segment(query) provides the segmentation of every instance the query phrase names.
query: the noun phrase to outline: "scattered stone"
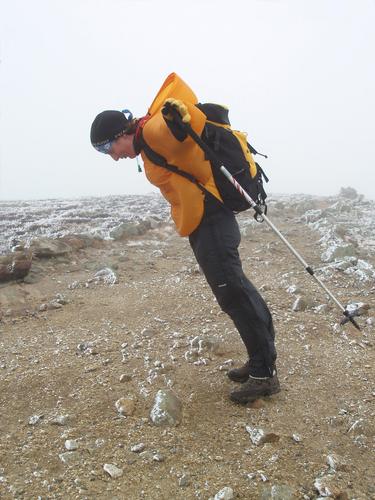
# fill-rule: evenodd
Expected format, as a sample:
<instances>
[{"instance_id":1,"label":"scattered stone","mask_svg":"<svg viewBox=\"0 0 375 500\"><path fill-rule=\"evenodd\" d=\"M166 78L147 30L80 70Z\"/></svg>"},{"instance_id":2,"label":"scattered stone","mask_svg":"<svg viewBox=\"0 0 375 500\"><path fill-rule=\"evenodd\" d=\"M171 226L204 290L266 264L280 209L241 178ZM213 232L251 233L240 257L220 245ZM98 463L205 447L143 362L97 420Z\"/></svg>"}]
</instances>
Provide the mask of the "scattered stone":
<instances>
[{"instance_id":1,"label":"scattered stone","mask_svg":"<svg viewBox=\"0 0 375 500\"><path fill-rule=\"evenodd\" d=\"M216 494L214 498L214 500L232 500L234 497L234 493L232 488L226 486L217 493Z\"/></svg>"},{"instance_id":2,"label":"scattered stone","mask_svg":"<svg viewBox=\"0 0 375 500\"><path fill-rule=\"evenodd\" d=\"M336 259L340 259L346 257L352 257L356 255L356 250L352 243L332 243L321 255L321 262L331 262Z\"/></svg>"},{"instance_id":3,"label":"scattered stone","mask_svg":"<svg viewBox=\"0 0 375 500\"><path fill-rule=\"evenodd\" d=\"M295 301L292 307L292 310L296 312L303 311L307 308L307 304L305 300L300 296L298 296Z\"/></svg>"},{"instance_id":4,"label":"scattered stone","mask_svg":"<svg viewBox=\"0 0 375 500\"><path fill-rule=\"evenodd\" d=\"M184 353L184 357L187 362L192 363L196 362L198 360L199 356L198 349L196 349L190 348L189 350Z\"/></svg>"},{"instance_id":5,"label":"scattered stone","mask_svg":"<svg viewBox=\"0 0 375 500\"><path fill-rule=\"evenodd\" d=\"M103 240L100 236L96 235L78 234L69 234L62 237L59 240L66 243L75 251L91 247L92 248L100 249L103 248Z\"/></svg>"},{"instance_id":6,"label":"scattered stone","mask_svg":"<svg viewBox=\"0 0 375 500\"><path fill-rule=\"evenodd\" d=\"M229 370L234 363L233 359L227 359L223 364L219 366L218 370L221 371L229 371Z\"/></svg>"},{"instance_id":7,"label":"scattered stone","mask_svg":"<svg viewBox=\"0 0 375 500\"><path fill-rule=\"evenodd\" d=\"M68 301L64 295L60 293L57 293L55 297L54 301L62 305L67 305L68 303Z\"/></svg>"},{"instance_id":8,"label":"scattered stone","mask_svg":"<svg viewBox=\"0 0 375 500\"><path fill-rule=\"evenodd\" d=\"M131 447L131 451L135 453L140 453L145 449L145 445L144 443L140 443Z\"/></svg>"},{"instance_id":9,"label":"scattered stone","mask_svg":"<svg viewBox=\"0 0 375 500\"><path fill-rule=\"evenodd\" d=\"M135 401L133 397L131 396L127 396L129 397L124 397L117 400L115 404L116 408L120 415L125 416L130 416L134 414L135 408Z\"/></svg>"},{"instance_id":10,"label":"scattered stone","mask_svg":"<svg viewBox=\"0 0 375 500\"><path fill-rule=\"evenodd\" d=\"M72 451L77 450L79 446L77 441L75 440L66 440L65 443L65 447L68 451Z\"/></svg>"},{"instance_id":11,"label":"scattered stone","mask_svg":"<svg viewBox=\"0 0 375 500\"><path fill-rule=\"evenodd\" d=\"M351 256L348 256L343 258L343 260L340 260L335 262L331 264L331 267L340 271L345 271L350 268L356 265L358 261L359 260L355 257Z\"/></svg>"},{"instance_id":12,"label":"scattered stone","mask_svg":"<svg viewBox=\"0 0 375 500\"><path fill-rule=\"evenodd\" d=\"M30 249L34 255L38 258L50 258L68 254L72 251L72 247L60 239L40 238L38 239L34 239L30 245Z\"/></svg>"},{"instance_id":13,"label":"scattered stone","mask_svg":"<svg viewBox=\"0 0 375 500\"><path fill-rule=\"evenodd\" d=\"M95 350L94 345L92 342L82 342L77 345L77 351L86 355L95 355L99 353Z\"/></svg>"},{"instance_id":14,"label":"scattered stone","mask_svg":"<svg viewBox=\"0 0 375 500\"><path fill-rule=\"evenodd\" d=\"M144 451L139 453L139 457L144 461L148 463L150 463L153 461L153 457L154 455L151 451L147 450Z\"/></svg>"},{"instance_id":15,"label":"scattered stone","mask_svg":"<svg viewBox=\"0 0 375 500\"><path fill-rule=\"evenodd\" d=\"M157 250L153 250L151 253L151 257L156 258L164 257L164 254L162 250L158 249Z\"/></svg>"},{"instance_id":16,"label":"scattered stone","mask_svg":"<svg viewBox=\"0 0 375 500\"><path fill-rule=\"evenodd\" d=\"M362 444L365 439L365 438L368 433L368 425L366 420L362 418L360 418L351 423L351 424L347 431L348 434L352 437L353 437L354 442L360 445Z\"/></svg>"},{"instance_id":17,"label":"scattered stone","mask_svg":"<svg viewBox=\"0 0 375 500\"><path fill-rule=\"evenodd\" d=\"M298 443L302 441L302 439L300 435L295 433L293 435L292 433L292 438L294 442Z\"/></svg>"},{"instance_id":18,"label":"scattered stone","mask_svg":"<svg viewBox=\"0 0 375 500\"><path fill-rule=\"evenodd\" d=\"M335 453L332 453L328 455L327 454L326 461L330 468L330 473L332 472L333 473L339 471L348 471L349 469L348 463L344 460L344 458L340 456Z\"/></svg>"},{"instance_id":19,"label":"scattered stone","mask_svg":"<svg viewBox=\"0 0 375 500\"><path fill-rule=\"evenodd\" d=\"M315 488L321 496L326 497L331 497L338 498L342 493L341 489L335 484L335 480L334 476L330 475L325 475L315 480L314 485Z\"/></svg>"},{"instance_id":20,"label":"scattered stone","mask_svg":"<svg viewBox=\"0 0 375 500\"><path fill-rule=\"evenodd\" d=\"M104 471L111 476L111 477L115 479L121 477L123 474L123 469L118 468L116 465L112 464L107 464L106 462L103 467Z\"/></svg>"},{"instance_id":21,"label":"scattered stone","mask_svg":"<svg viewBox=\"0 0 375 500\"><path fill-rule=\"evenodd\" d=\"M330 309L330 305L328 304L322 304L315 307L314 310L317 313L325 313Z\"/></svg>"},{"instance_id":22,"label":"scattered stone","mask_svg":"<svg viewBox=\"0 0 375 500\"><path fill-rule=\"evenodd\" d=\"M76 451L69 451L59 454L59 457L62 462L67 465L74 465L78 463L80 459L80 456L78 452Z\"/></svg>"},{"instance_id":23,"label":"scattered stone","mask_svg":"<svg viewBox=\"0 0 375 500\"><path fill-rule=\"evenodd\" d=\"M222 344L219 339L213 337L197 336L191 340L190 344L192 350L198 349L198 356L206 353L222 354Z\"/></svg>"},{"instance_id":24,"label":"scattered stone","mask_svg":"<svg viewBox=\"0 0 375 500\"><path fill-rule=\"evenodd\" d=\"M312 209L307 211L301 216L301 220L307 222L307 223L311 223L315 222L321 218L322 216L322 210L320 209Z\"/></svg>"},{"instance_id":25,"label":"scattered stone","mask_svg":"<svg viewBox=\"0 0 375 500\"><path fill-rule=\"evenodd\" d=\"M68 415L59 415L55 417L54 417L50 420L50 424L53 425L63 426L68 424L70 421L70 416Z\"/></svg>"},{"instance_id":26,"label":"scattered stone","mask_svg":"<svg viewBox=\"0 0 375 500\"><path fill-rule=\"evenodd\" d=\"M32 262L32 253L29 251L18 251L4 256L0 256L0 282L4 282L21 279L25 278L29 272L31 268Z\"/></svg>"},{"instance_id":27,"label":"scattered stone","mask_svg":"<svg viewBox=\"0 0 375 500\"><path fill-rule=\"evenodd\" d=\"M164 456L159 453L157 453L153 455L152 460L158 462L164 462L165 460Z\"/></svg>"},{"instance_id":28,"label":"scattered stone","mask_svg":"<svg viewBox=\"0 0 375 500\"><path fill-rule=\"evenodd\" d=\"M341 333L343 331L343 327L342 327L341 323L334 323L332 327L333 332L337 334Z\"/></svg>"},{"instance_id":29,"label":"scattered stone","mask_svg":"<svg viewBox=\"0 0 375 500\"><path fill-rule=\"evenodd\" d=\"M190 479L188 475L187 474L183 474L179 479L178 484L181 487L185 487L189 485L190 483Z\"/></svg>"},{"instance_id":30,"label":"scattered stone","mask_svg":"<svg viewBox=\"0 0 375 500\"><path fill-rule=\"evenodd\" d=\"M354 303L349 303L346 307L346 309L350 312L352 312L357 311L359 314L360 315L366 314L369 309L370 309L370 305L362 302L352 302Z\"/></svg>"},{"instance_id":31,"label":"scattered stone","mask_svg":"<svg viewBox=\"0 0 375 500\"><path fill-rule=\"evenodd\" d=\"M166 389L162 389L157 392L154 403L150 413L150 418L153 423L158 426L165 426L163 425L176 426L182 421L182 403L172 390Z\"/></svg>"},{"instance_id":32,"label":"scattered stone","mask_svg":"<svg viewBox=\"0 0 375 500\"><path fill-rule=\"evenodd\" d=\"M108 285L113 285L118 283L118 278L114 271L111 268L107 267L96 272L94 276L94 281L95 283L99 283L101 282Z\"/></svg>"},{"instance_id":33,"label":"scattered stone","mask_svg":"<svg viewBox=\"0 0 375 500\"><path fill-rule=\"evenodd\" d=\"M246 430L249 434L250 435L250 439L255 446L259 446L264 444L265 443L271 443L279 441L280 437L280 436L272 432L267 432L262 429L258 428L254 428L247 425Z\"/></svg>"},{"instance_id":34,"label":"scattered stone","mask_svg":"<svg viewBox=\"0 0 375 500\"><path fill-rule=\"evenodd\" d=\"M29 418L28 423L30 425L34 425L38 424L42 420L44 415L34 415Z\"/></svg>"},{"instance_id":35,"label":"scattered stone","mask_svg":"<svg viewBox=\"0 0 375 500\"><path fill-rule=\"evenodd\" d=\"M137 236L144 234L147 230L145 226L140 224L136 222L125 222L110 231L109 236L115 240L120 240Z\"/></svg>"},{"instance_id":36,"label":"scattered stone","mask_svg":"<svg viewBox=\"0 0 375 500\"><path fill-rule=\"evenodd\" d=\"M79 281L77 280L74 281L70 284L68 285L68 289L76 289L80 287L81 285Z\"/></svg>"},{"instance_id":37,"label":"scattered stone","mask_svg":"<svg viewBox=\"0 0 375 500\"><path fill-rule=\"evenodd\" d=\"M132 375L128 374L122 374L119 379L120 382L128 382L128 381L132 380Z\"/></svg>"},{"instance_id":38,"label":"scattered stone","mask_svg":"<svg viewBox=\"0 0 375 500\"><path fill-rule=\"evenodd\" d=\"M141 332L141 336L145 338L150 338L154 336L157 333L155 329L151 328L143 328L143 330Z\"/></svg>"},{"instance_id":39,"label":"scattered stone","mask_svg":"<svg viewBox=\"0 0 375 500\"><path fill-rule=\"evenodd\" d=\"M291 294L297 294L301 293L301 290L299 286L295 285L290 285L287 289L286 291Z\"/></svg>"},{"instance_id":40,"label":"scattered stone","mask_svg":"<svg viewBox=\"0 0 375 500\"><path fill-rule=\"evenodd\" d=\"M260 500L294 500L296 497L296 492L287 485L271 485L273 486L268 486L264 488L259 499Z\"/></svg>"},{"instance_id":41,"label":"scattered stone","mask_svg":"<svg viewBox=\"0 0 375 500\"><path fill-rule=\"evenodd\" d=\"M364 282L369 281L373 281L375 277L375 268L369 263L361 259L358 259L356 264L351 267L347 268L344 272L348 275L353 276L360 281Z\"/></svg>"},{"instance_id":42,"label":"scattered stone","mask_svg":"<svg viewBox=\"0 0 375 500\"><path fill-rule=\"evenodd\" d=\"M56 300L52 300L46 304L42 304L42 306L44 306L46 305L48 310L60 309L64 306L61 303Z\"/></svg>"}]
</instances>

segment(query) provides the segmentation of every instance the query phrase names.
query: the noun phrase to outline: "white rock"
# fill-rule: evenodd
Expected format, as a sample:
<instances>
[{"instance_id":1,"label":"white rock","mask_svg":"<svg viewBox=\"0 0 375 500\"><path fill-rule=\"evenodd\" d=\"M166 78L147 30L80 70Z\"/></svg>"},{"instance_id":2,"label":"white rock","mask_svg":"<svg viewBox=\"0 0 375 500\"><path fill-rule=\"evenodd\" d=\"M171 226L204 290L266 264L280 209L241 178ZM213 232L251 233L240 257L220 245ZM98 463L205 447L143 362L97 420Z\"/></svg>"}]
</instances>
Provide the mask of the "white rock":
<instances>
[{"instance_id":1,"label":"white rock","mask_svg":"<svg viewBox=\"0 0 375 500\"><path fill-rule=\"evenodd\" d=\"M326 461L330 468L330 472L335 473L333 472L342 471L347 471L348 469L348 465L346 461L340 456L335 453L332 453L328 455L327 454Z\"/></svg>"},{"instance_id":2,"label":"white rock","mask_svg":"<svg viewBox=\"0 0 375 500\"><path fill-rule=\"evenodd\" d=\"M234 497L234 493L232 488L227 486L222 489L215 495L214 500L232 500Z\"/></svg>"},{"instance_id":3,"label":"white rock","mask_svg":"<svg viewBox=\"0 0 375 500\"><path fill-rule=\"evenodd\" d=\"M356 311L360 314L359 315L365 314L370 308L370 305L362 302L352 302L354 303L349 303L346 307L347 310L352 313L352 312Z\"/></svg>"},{"instance_id":4,"label":"white rock","mask_svg":"<svg viewBox=\"0 0 375 500\"><path fill-rule=\"evenodd\" d=\"M42 420L43 416L44 415L34 415L30 417L29 416L28 424L31 425L35 425L39 423Z\"/></svg>"},{"instance_id":5,"label":"white rock","mask_svg":"<svg viewBox=\"0 0 375 500\"><path fill-rule=\"evenodd\" d=\"M321 258L321 262L331 262L336 259L346 257L355 256L356 252L355 248L352 244L348 243L340 243L342 244L335 243L331 243L331 245L322 253Z\"/></svg>"},{"instance_id":6,"label":"white rock","mask_svg":"<svg viewBox=\"0 0 375 500\"><path fill-rule=\"evenodd\" d=\"M300 435L299 435L295 433L292 436L293 441L297 442L297 443L301 442L302 439L301 439Z\"/></svg>"},{"instance_id":7,"label":"white rock","mask_svg":"<svg viewBox=\"0 0 375 500\"><path fill-rule=\"evenodd\" d=\"M65 447L68 451L72 451L77 450L79 446L77 441L75 440L66 440L65 443Z\"/></svg>"},{"instance_id":8,"label":"white rock","mask_svg":"<svg viewBox=\"0 0 375 500\"><path fill-rule=\"evenodd\" d=\"M292 307L292 310L296 312L305 310L307 306L306 301L300 296L298 296L295 301Z\"/></svg>"},{"instance_id":9,"label":"white rock","mask_svg":"<svg viewBox=\"0 0 375 500\"><path fill-rule=\"evenodd\" d=\"M156 425L161 426L165 425L176 426L182 421L182 403L172 390L167 389L163 389L158 391L155 397L154 404L150 413L150 420Z\"/></svg>"},{"instance_id":10,"label":"white rock","mask_svg":"<svg viewBox=\"0 0 375 500\"><path fill-rule=\"evenodd\" d=\"M320 313L326 313L330 308L329 304L323 304L316 306L314 309L315 312Z\"/></svg>"},{"instance_id":11,"label":"white rock","mask_svg":"<svg viewBox=\"0 0 375 500\"><path fill-rule=\"evenodd\" d=\"M336 485L334 476L330 475L326 475L316 479L314 483L315 488L321 496L326 497L332 497L337 498L341 492Z\"/></svg>"},{"instance_id":12,"label":"white rock","mask_svg":"<svg viewBox=\"0 0 375 500\"><path fill-rule=\"evenodd\" d=\"M144 443L140 443L131 447L131 451L135 453L139 453L143 451L145 449L145 445Z\"/></svg>"},{"instance_id":13,"label":"white rock","mask_svg":"<svg viewBox=\"0 0 375 500\"><path fill-rule=\"evenodd\" d=\"M74 281L70 284L68 286L69 289L76 289L80 287L80 282L76 280L77 281Z\"/></svg>"},{"instance_id":14,"label":"white rock","mask_svg":"<svg viewBox=\"0 0 375 500\"><path fill-rule=\"evenodd\" d=\"M297 294L301 292L301 290L299 286L295 285L290 285L287 289L286 291L291 294Z\"/></svg>"},{"instance_id":15,"label":"white rock","mask_svg":"<svg viewBox=\"0 0 375 500\"><path fill-rule=\"evenodd\" d=\"M114 271L111 268L107 267L100 270L95 274L94 278L96 282L100 282L100 281L106 284L112 285L118 283L118 278Z\"/></svg>"},{"instance_id":16,"label":"white rock","mask_svg":"<svg viewBox=\"0 0 375 500\"><path fill-rule=\"evenodd\" d=\"M268 442L274 442L278 441L280 437L276 434L271 432L267 432L260 428L254 428L247 425L246 430L249 434L250 435L250 439L254 445L258 446Z\"/></svg>"},{"instance_id":17,"label":"white rock","mask_svg":"<svg viewBox=\"0 0 375 500\"><path fill-rule=\"evenodd\" d=\"M199 355L210 352L217 354L221 352L222 348L221 343L218 338L202 336L197 336L192 339L190 343L191 347L191 350L198 349L198 353Z\"/></svg>"},{"instance_id":18,"label":"white rock","mask_svg":"<svg viewBox=\"0 0 375 500\"><path fill-rule=\"evenodd\" d=\"M151 253L151 257L157 258L164 257L164 254L162 250L156 249L158 250L153 250Z\"/></svg>"},{"instance_id":19,"label":"white rock","mask_svg":"<svg viewBox=\"0 0 375 500\"><path fill-rule=\"evenodd\" d=\"M123 469L118 468L116 465L112 464L107 464L106 462L103 467L104 471L108 473L111 477L115 479L121 477L123 474Z\"/></svg>"},{"instance_id":20,"label":"white rock","mask_svg":"<svg viewBox=\"0 0 375 500\"><path fill-rule=\"evenodd\" d=\"M69 465L73 465L79 462L80 458L80 456L78 452L76 451L69 451L59 454L59 457L61 461L65 464Z\"/></svg>"},{"instance_id":21,"label":"white rock","mask_svg":"<svg viewBox=\"0 0 375 500\"><path fill-rule=\"evenodd\" d=\"M159 453L157 453L153 455L152 460L158 462L163 462L165 460L164 456Z\"/></svg>"}]
</instances>

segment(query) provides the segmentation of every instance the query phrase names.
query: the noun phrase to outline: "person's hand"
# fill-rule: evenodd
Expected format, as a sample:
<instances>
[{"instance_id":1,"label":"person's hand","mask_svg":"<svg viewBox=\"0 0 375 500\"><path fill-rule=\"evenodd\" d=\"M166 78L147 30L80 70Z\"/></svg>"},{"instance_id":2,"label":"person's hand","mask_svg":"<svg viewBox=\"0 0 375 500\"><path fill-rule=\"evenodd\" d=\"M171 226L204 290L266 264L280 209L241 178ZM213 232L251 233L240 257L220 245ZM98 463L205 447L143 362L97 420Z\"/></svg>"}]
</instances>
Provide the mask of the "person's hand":
<instances>
[{"instance_id":1,"label":"person's hand","mask_svg":"<svg viewBox=\"0 0 375 500\"><path fill-rule=\"evenodd\" d=\"M173 121L173 113L171 113L171 108L177 111L181 118L184 123L190 123L191 117L189 113L186 105L180 100L172 98L169 98L165 100L162 110L163 116L168 120Z\"/></svg>"}]
</instances>

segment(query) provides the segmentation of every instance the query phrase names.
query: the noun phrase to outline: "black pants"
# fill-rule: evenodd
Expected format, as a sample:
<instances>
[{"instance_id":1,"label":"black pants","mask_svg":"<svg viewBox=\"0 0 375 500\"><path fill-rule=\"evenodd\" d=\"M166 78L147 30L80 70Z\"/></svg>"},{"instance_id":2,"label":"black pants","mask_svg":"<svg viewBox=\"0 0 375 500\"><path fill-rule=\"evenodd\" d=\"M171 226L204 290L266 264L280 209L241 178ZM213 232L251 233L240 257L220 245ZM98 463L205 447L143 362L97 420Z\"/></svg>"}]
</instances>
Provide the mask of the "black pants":
<instances>
[{"instance_id":1,"label":"black pants","mask_svg":"<svg viewBox=\"0 0 375 500\"><path fill-rule=\"evenodd\" d=\"M244 274L238 251L241 236L238 225L233 212L223 206L214 206L208 202L202 221L195 231L188 238L197 261L202 269L209 284L222 310L230 316L239 332L251 360L251 375L260 377L272 374L276 358L276 352L274 342L275 334L271 314L265 302L259 293Z\"/></svg>"}]
</instances>

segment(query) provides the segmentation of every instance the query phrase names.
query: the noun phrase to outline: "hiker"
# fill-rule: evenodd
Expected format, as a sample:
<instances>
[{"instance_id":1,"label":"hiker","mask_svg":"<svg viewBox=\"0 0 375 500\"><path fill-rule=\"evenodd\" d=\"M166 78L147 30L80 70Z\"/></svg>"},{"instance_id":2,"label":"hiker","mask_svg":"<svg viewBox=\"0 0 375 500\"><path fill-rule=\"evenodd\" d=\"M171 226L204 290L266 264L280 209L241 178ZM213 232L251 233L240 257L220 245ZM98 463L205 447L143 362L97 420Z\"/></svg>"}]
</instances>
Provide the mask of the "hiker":
<instances>
[{"instance_id":1,"label":"hiker","mask_svg":"<svg viewBox=\"0 0 375 500\"><path fill-rule=\"evenodd\" d=\"M145 116L139 119L133 117L129 110L120 111L106 110L97 115L91 126L91 142L95 149L110 156L116 161L141 155L148 180L160 189L161 193L171 206L171 215L180 236L189 238L191 248L220 307L233 321L246 347L248 358L243 366L229 370L228 375L231 381L243 383L240 388L231 392L230 397L233 401L245 404L261 397L279 392L280 388L275 366L276 356L274 341L275 334L271 314L263 298L244 274L238 251L240 233L234 211L243 209L243 201L228 181L207 157L199 145L187 134L183 124L188 124L194 132L204 139L219 153L226 153L226 160L221 159L225 165L242 161L251 181L250 170L255 174L257 168L246 144L245 135L230 128L227 108L214 104L200 104L193 91L177 74L173 73L166 79Z\"/></svg>"}]
</instances>

